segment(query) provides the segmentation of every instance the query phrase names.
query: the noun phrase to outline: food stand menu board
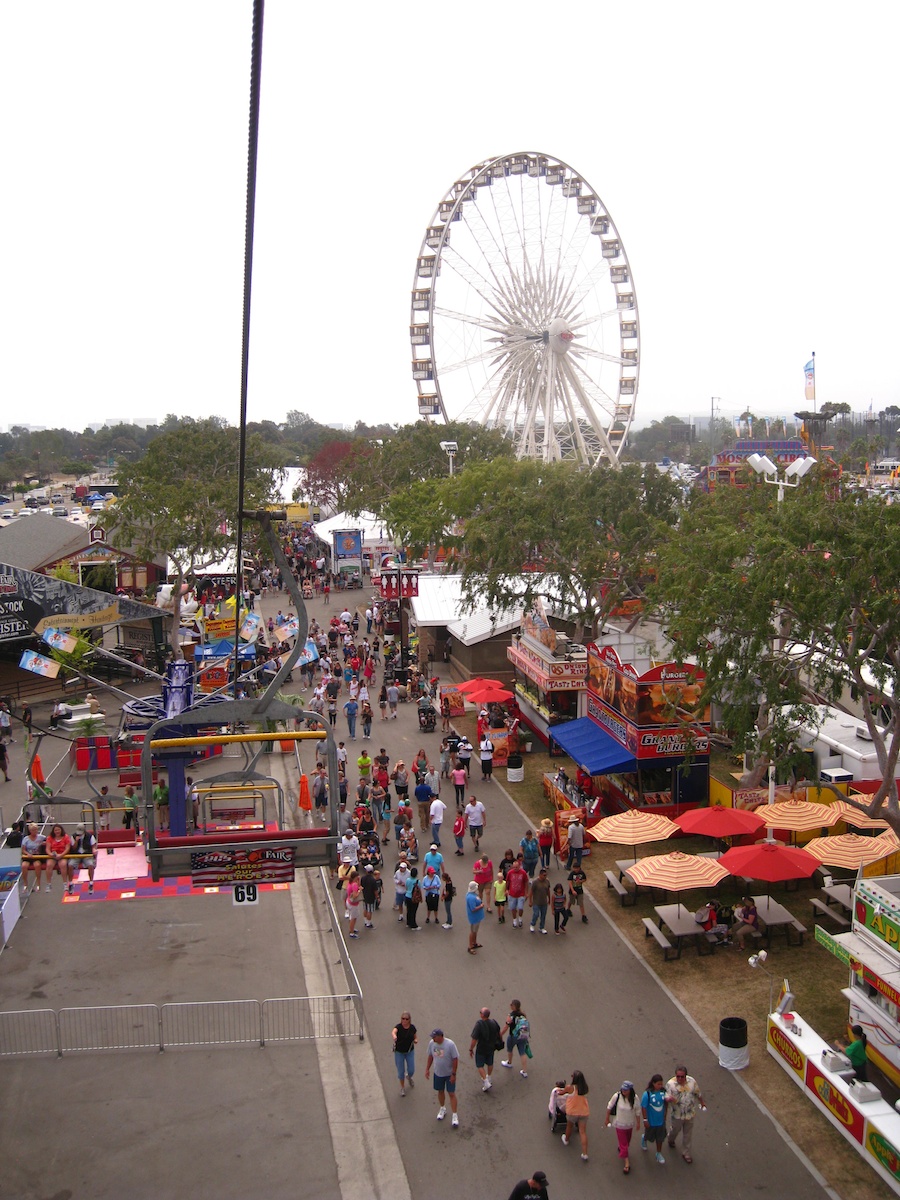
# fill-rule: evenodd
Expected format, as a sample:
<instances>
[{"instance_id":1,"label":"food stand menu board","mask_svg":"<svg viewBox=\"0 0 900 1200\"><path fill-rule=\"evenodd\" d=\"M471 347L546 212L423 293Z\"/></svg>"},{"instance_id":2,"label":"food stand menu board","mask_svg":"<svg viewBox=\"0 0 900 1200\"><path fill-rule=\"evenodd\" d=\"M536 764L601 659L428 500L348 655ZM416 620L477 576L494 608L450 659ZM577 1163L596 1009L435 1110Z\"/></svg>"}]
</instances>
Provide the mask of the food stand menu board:
<instances>
[{"instance_id":1,"label":"food stand menu board","mask_svg":"<svg viewBox=\"0 0 900 1200\"><path fill-rule=\"evenodd\" d=\"M588 646L588 715L639 759L667 758L686 754L689 750L695 756L709 754L709 705L700 703L706 674L694 667L675 663L660 664L640 676L632 665L622 663L614 649L609 646L599 648L591 642Z\"/></svg>"},{"instance_id":2,"label":"food stand menu board","mask_svg":"<svg viewBox=\"0 0 900 1200\"><path fill-rule=\"evenodd\" d=\"M900 1194L900 1116L889 1103L880 1097L872 1100L861 1099L857 1089L840 1074L827 1068L822 1054L832 1048L795 1013L789 1018L770 1015L768 1019L767 1046L769 1052L814 1104L857 1150L866 1163L884 1179L895 1193Z\"/></svg>"}]
</instances>

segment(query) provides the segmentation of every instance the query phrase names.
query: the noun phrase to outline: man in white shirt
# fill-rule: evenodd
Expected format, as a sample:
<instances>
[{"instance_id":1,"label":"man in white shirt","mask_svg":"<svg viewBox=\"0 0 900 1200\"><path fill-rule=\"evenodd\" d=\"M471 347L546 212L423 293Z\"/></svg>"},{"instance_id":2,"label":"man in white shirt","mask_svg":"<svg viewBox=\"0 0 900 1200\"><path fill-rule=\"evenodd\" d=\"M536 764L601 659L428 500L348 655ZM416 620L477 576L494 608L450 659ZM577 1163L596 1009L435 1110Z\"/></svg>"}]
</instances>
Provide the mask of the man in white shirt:
<instances>
[{"instance_id":1,"label":"man in white shirt","mask_svg":"<svg viewBox=\"0 0 900 1200\"><path fill-rule=\"evenodd\" d=\"M350 828L343 835L339 848L340 857L342 862L349 863L355 867L358 865L359 845L359 840Z\"/></svg>"},{"instance_id":2,"label":"man in white shirt","mask_svg":"<svg viewBox=\"0 0 900 1200\"><path fill-rule=\"evenodd\" d=\"M432 841L440 848L440 831L447 805L440 800L439 796L435 796L430 805L430 816Z\"/></svg>"},{"instance_id":3,"label":"man in white shirt","mask_svg":"<svg viewBox=\"0 0 900 1200\"><path fill-rule=\"evenodd\" d=\"M480 839L486 829L486 811L484 805L473 796L465 807L464 812L467 822L470 835L473 841L476 852L480 849Z\"/></svg>"}]
</instances>

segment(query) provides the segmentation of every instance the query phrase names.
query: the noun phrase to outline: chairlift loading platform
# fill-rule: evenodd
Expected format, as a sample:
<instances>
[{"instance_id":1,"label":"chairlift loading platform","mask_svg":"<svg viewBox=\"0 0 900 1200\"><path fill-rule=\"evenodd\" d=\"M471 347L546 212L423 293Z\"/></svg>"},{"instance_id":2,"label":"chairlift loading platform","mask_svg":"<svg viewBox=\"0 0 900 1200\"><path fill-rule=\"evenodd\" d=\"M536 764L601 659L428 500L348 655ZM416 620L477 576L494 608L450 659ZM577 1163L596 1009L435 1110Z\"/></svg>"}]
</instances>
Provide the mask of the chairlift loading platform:
<instances>
[{"instance_id":1,"label":"chairlift loading platform","mask_svg":"<svg viewBox=\"0 0 900 1200\"><path fill-rule=\"evenodd\" d=\"M292 850L293 868L336 866L338 838L336 820L336 786L330 790L330 822L324 827L268 829L264 827L218 830L183 836L158 836L152 802L147 807L147 852L153 879L192 875L201 854L207 864L220 855L223 866L233 859L237 850L250 865L265 861L262 852ZM213 745L314 740L327 742L329 766L334 762L336 779L336 756L333 736L325 729L269 733L205 734L196 736L154 737L157 727L209 723L209 712L188 711L159 722L148 732L142 754L142 775L149 780L154 754ZM277 786L253 777L251 770L245 779L233 787L236 792L243 795ZM299 716L297 708L276 702L267 708L266 716L275 718L288 714L293 718ZM254 701L235 701L228 705L229 710L247 705L247 716L260 718ZM210 781L200 791L207 794L227 790ZM286 714L274 711L284 707ZM151 795L145 784L145 795Z\"/></svg>"}]
</instances>

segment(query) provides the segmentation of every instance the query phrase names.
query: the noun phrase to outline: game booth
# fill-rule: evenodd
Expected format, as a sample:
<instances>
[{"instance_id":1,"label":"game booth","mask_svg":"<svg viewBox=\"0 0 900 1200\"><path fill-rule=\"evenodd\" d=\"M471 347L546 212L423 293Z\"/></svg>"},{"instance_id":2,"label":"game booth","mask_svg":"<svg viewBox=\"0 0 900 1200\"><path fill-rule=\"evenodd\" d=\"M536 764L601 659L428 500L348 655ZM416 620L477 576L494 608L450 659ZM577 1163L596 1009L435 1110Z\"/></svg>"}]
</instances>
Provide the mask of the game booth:
<instances>
[{"instance_id":1,"label":"game booth","mask_svg":"<svg viewBox=\"0 0 900 1200\"><path fill-rule=\"evenodd\" d=\"M705 680L704 673L694 666L674 662L658 663L640 673L634 665L622 662L615 648L588 644L587 716L552 728L552 740L579 765L576 795L571 782L547 775L545 787L557 810L583 804L591 818L632 809L650 809L671 817L709 802L709 707L698 708Z\"/></svg>"}]
</instances>

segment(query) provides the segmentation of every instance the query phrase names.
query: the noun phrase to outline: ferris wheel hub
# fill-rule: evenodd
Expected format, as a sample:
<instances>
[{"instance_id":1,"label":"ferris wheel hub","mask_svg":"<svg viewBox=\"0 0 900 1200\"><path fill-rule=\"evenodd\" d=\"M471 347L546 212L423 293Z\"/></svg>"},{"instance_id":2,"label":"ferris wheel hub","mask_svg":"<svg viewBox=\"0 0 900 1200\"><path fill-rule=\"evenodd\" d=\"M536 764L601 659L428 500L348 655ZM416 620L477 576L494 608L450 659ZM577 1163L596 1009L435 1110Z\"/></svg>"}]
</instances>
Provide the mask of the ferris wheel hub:
<instances>
[{"instance_id":1,"label":"ferris wheel hub","mask_svg":"<svg viewBox=\"0 0 900 1200\"><path fill-rule=\"evenodd\" d=\"M575 336L570 329L567 321L563 318L555 318L550 324L548 332L549 334L548 343L552 351L560 356L567 353Z\"/></svg>"}]
</instances>

